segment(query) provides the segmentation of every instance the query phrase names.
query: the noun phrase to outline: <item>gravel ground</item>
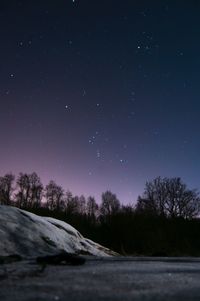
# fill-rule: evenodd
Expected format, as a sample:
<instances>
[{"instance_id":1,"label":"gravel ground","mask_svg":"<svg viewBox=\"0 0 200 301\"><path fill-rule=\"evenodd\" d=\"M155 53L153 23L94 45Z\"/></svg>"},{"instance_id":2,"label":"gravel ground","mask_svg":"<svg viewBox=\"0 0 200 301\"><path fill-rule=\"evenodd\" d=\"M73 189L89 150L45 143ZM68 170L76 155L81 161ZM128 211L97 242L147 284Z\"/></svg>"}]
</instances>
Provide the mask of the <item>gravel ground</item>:
<instances>
[{"instance_id":1,"label":"gravel ground","mask_svg":"<svg viewBox=\"0 0 200 301\"><path fill-rule=\"evenodd\" d=\"M112 301L116 300L125 301L150 300L154 301L163 300L173 300L190 301L200 300L200 259L196 258L124 258L96 259L88 257L86 263L81 266L47 266L44 270L32 261L23 261L10 264L4 264L0 265L0 300L5 301L21 301L25 300L32 301L36 300L43 301L59 300L80 301L98 301L107 300Z\"/></svg>"}]
</instances>

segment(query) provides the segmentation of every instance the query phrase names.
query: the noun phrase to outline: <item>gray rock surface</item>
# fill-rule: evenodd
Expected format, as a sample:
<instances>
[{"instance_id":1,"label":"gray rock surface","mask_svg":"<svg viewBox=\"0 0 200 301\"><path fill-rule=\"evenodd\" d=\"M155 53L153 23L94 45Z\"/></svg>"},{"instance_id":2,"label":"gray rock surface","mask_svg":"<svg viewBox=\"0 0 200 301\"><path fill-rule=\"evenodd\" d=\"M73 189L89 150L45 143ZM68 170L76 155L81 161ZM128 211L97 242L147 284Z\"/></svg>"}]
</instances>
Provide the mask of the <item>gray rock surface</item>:
<instances>
[{"instance_id":1,"label":"gray rock surface","mask_svg":"<svg viewBox=\"0 0 200 301\"><path fill-rule=\"evenodd\" d=\"M76 267L70 266L48 266L42 271L39 266L29 262L21 262L5 265L0 265L0 300L7 301L47 301L56 300L64 301L68 300L73 301L112 301L116 300L123 301L159 301L164 300L191 301L200 300L200 259L196 258L160 258L156 259L152 258L115 258L93 259L89 257L85 265Z\"/></svg>"},{"instance_id":2,"label":"gray rock surface","mask_svg":"<svg viewBox=\"0 0 200 301\"><path fill-rule=\"evenodd\" d=\"M31 257L48 254L54 254L58 252L63 251L70 253L95 255L96 256L106 256L115 255L115 253L108 249L84 237L72 226L62 221L48 217L41 217L26 211L13 207L0 205L0 256L9 256L7 255L17 254L23 257Z\"/></svg>"}]
</instances>

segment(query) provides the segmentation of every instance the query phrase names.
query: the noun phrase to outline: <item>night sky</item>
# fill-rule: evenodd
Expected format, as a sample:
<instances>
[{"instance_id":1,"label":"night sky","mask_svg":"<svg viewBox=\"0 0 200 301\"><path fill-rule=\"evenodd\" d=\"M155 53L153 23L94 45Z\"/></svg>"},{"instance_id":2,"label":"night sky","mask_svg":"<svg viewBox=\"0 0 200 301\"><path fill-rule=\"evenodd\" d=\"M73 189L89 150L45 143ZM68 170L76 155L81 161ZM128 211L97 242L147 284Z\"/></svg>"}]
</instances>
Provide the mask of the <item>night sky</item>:
<instances>
[{"instance_id":1,"label":"night sky","mask_svg":"<svg viewBox=\"0 0 200 301\"><path fill-rule=\"evenodd\" d=\"M26 0L22 1L0 0L0 171L1 175L11 171L16 175L20 172L37 172L45 185L51 179L76 194L94 195L99 201L101 193L108 189L116 194L123 203L134 202L139 194L143 192L145 182L158 176L169 177L179 176L192 188L200 188L200 120L199 116L200 106L200 8L199 1L185 0L156 1L110 0Z\"/></svg>"}]
</instances>

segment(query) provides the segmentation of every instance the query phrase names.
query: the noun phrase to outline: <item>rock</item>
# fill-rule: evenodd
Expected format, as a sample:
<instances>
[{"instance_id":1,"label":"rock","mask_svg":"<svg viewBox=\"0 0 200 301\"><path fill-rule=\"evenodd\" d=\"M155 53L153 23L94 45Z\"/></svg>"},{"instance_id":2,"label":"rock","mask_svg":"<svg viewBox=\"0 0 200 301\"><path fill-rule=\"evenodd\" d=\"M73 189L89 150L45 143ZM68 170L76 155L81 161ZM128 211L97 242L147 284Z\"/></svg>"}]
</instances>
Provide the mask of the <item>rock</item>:
<instances>
[{"instance_id":1,"label":"rock","mask_svg":"<svg viewBox=\"0 0 200 301\"><path fill-rule=\"evenodd\" d=\"M116 253L90 240L85 238L74 228L65 222L49 217L41 217L26 211L13 207L0 205L0 256L8 256L15 254L23 257L24 258L58 254L64 251L69 254L85 254L97 256L109 256L116 255Z\"/></svg>"}]
</instances>

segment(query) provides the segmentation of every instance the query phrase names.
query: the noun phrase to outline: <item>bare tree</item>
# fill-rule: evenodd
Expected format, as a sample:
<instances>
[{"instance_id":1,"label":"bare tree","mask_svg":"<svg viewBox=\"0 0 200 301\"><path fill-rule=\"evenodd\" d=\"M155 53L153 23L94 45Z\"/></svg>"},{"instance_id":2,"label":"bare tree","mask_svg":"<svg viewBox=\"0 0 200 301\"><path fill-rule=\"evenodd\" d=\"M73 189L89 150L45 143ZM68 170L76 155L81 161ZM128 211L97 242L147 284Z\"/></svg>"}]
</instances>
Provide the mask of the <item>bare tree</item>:
<instances>
[{"instance_id":1,"label":"bare tree","mask_svg":"<svg viewBox=\"0 0 200 301\"><path fill-rule=\"evenodd\" d=\"M71 216L79 214L81 210L80 211L80 206L79 197L77 196L73 196L71 192L69 191L67 191L66 196L66 214L69 216Z\"/></svg>"},{"instance_id":2,"label":"bare tree","mask_svg":"<svg viewBox=\"0 0 200 301\"><path fill-rule=\"evenodd\" d=\"M100 207L100 209L101 215L106 216L110 216L117 213L120 209L120 203L116 196L116 195L109 191L106 191L106 192L102 194L102 201Z\"/></svg>"},{"instance_id":3,"label":"bare tree","mask_svg":"<svg viewBox=\"0 0 200 301\"><path fill-rule=\"evenodd\" d=\"M28 207L28 203L30 195L30 187L29 178L28 174L26 174L20 173L17 180L17 184L18 192L16 194L16 203L17 207L22 208L26 208Z\"/></svg>"},{"instance_id":4,"label":"bare tree","mask_svg":"<svg viewBox=\"0 0 200 301\"><path fill-rule=\"evenodd\" d=\"M41 204L43 188L43 186L39 177L34 171L33 173L29 174L24 173L20 173L18 178L17 181L18 192L16 194L16 205L20 208L32 208L36 207L38 208Z\"/></svg>"},{"instance_id":5,"label":"bare tree","mask_svg":"<svg viewBox=\"0 0 200 301\"><path fill-rule=\"evenodd\" d=\"M182 182L180 178L174 178L170 179L166 179L167 185L168 197L166 200L165 208L166 208L167 215L172 217L176 217L178 216L190 219L198 215L200 211L200 200L198 192L195 190L191 190L187 189L187 186Z\"/></svg>"},{"instance_id":6,"label":"bare tree","mask_svg":"<svg viewBox=\"0 0 200 301\"><path fill-rule=\"evenodd\" d=\"M98 212L99 207L94 197L89 196L88 198L86 208L87 206L87 215L92 218L96 217Z\"/></svg>"},{"instance_id":7,"label":"bare tree","mask_svg":"<svg viewBox=\"0 0 200 301\"><path fill-rule=\"evenodd\" d=\"M140 213L150 215L156 216L154 215L159 215L158 211L157 210L157 206L155 204L154 200L150 199L147 199L144 194L143 196L138 196L137 202L135 207L135 211L136 213Z\"/></svg>"},{"instance_id":8,"label":"bare tree","mask_svg":"<svg viewBox=\"0 0 200 301\"><path fill-rule=\"evenodd\" d=\"M29 175L30 190L30 193L29 204L28 204L30 208L39 208L41 205L41 203L43 195L43 186L41 181L38 175L35 172Z\"/></svg>"},{"instance_id":9,"label":"bare tree","mask_svg":"<svg viewBox=\"0 0 200 301\"><path fill-rule=\"evenodd\" d=\"M136 206L136 212L145 212L151 214L162 216L175 217L181 217L190 219L198 215L200 211L200 200L198 192L195 190L189 190L186 185L182 182L180 178L162 178L158 177L152 181L146 183L145 190L142 197L139 197Z\"/></svg>"},{"instance_id":10,"label":"bare tree","mask_svg":"<svg viewBox=\"0 0 200 301\"><path fill-rule=\"evenodd\" d=\"M2 177L0 177L0 204L6 205L10 205L12 202L12 194L14 189L13 186L14 181L15 177L10 173Z\"/></svg>"},{"instance_id":11,"label":"bare tree","mask_svg":"<svg viewBox=\"0 0 200 301\"><path fill-rule=\"evenodd\" d=\"M62 187L58 185L53 181L50 181L48 185L46 185L45 192L46 201L46 205L49 210L55 210L59 211L63 209L64 207L64 198L63 200L64 195L64 191Z\"/></svg>"},{"instance_id":12,"label":"bare tree","mask_svg":"<svg viewBox=\"0 0 200 301\"><path fill-rule=\"evenodd\" d=\"M86 213L86 200L84 196L82 194L79 198L79 210L78 210L81 215L85 215Z\"/></svg>"}]
</instances>

